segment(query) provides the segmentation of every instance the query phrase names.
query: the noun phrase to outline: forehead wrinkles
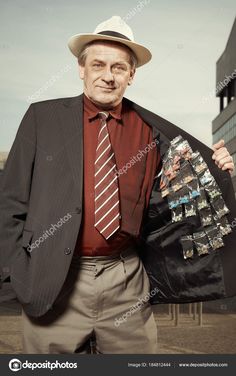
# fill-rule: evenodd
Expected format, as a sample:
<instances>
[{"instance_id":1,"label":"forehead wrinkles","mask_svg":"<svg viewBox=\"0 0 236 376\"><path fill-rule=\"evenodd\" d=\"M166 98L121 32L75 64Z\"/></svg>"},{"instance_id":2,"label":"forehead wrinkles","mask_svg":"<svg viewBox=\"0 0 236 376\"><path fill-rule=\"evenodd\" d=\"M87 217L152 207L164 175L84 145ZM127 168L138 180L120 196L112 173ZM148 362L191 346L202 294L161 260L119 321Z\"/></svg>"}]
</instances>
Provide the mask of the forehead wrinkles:
<instances>
[{"instance_id":1,"label":"forehead wrinkles","mask_svg":"<svg viewBox=\"0 0 236 376\"><path fill-rule=\"evenodd\" d=\"M93 59L101 59L116 60L122 61L129 62L130 57L128 53L125 51L119 50L117 49L115 50L111 48L109 50L105 48L96 48L93 46L91 46L88 51L88 57L89 57Z\"/></svg>"}]
</instances>

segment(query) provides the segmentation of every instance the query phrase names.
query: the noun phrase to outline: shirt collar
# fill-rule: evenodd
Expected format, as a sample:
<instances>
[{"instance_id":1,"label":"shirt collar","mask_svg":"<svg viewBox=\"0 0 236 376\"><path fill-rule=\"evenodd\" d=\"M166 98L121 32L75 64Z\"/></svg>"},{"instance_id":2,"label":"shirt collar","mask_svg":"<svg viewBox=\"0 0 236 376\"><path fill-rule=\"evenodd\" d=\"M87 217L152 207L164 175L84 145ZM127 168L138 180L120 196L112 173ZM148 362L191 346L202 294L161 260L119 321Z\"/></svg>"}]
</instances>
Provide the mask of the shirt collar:
<instances>
[{"instance_id":1,"label":"shirt collar","mask_svg":"<svg viewBox=\"0 0 236 376\"><path fill-rule=\"evenodd\" d=\"M99 112L103 110L95 105L85 94L83 96L84 110L88 115L88 119L91 120L96 117L97 117L98 113ZM108 111L110 115L114 118L118 120L121 120L122 102L122 100L119 104L112 109Z\"/></svg>"}]
</instances>

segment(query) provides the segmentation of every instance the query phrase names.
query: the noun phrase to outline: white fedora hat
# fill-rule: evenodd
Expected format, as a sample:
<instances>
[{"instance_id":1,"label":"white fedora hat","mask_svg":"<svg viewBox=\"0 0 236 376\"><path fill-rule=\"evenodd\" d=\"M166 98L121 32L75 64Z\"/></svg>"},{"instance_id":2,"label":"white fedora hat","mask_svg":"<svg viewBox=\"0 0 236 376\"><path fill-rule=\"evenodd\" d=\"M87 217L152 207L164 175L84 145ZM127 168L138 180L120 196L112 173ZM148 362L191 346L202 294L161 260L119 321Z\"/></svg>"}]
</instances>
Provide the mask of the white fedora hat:
<instances>
[{"instance_id":1,"label":"white fedora hat","mask_svg":"<svg viewBox=\"0 0 236 376\"><path fill-rule=\"evenodd\" d=\"M122 18L118 16L114 16L109 19L99 24L96 28L93 33L88 33L78 34L74 35L69 38L68 43L69 48L74 55L78 57L84 46L88 43L98 40L106 40L115 41L123 44L129 47L135 54L137 58L137 68L145 64L150 60L152 56L150 51L145 47L141 45L134 42L134 38L132 30Z\"/></svg>"}]
</instances>

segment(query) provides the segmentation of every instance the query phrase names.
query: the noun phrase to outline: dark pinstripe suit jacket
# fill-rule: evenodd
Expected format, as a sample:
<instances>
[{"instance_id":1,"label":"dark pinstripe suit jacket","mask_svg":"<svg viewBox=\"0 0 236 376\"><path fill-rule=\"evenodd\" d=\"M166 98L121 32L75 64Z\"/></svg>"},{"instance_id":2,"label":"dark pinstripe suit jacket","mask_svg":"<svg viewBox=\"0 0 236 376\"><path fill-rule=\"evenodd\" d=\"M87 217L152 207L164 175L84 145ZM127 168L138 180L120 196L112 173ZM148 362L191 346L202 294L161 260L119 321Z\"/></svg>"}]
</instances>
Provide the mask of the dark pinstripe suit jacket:
<instances>
[{"instance_id":1,"label":"dark pinstripe suit jacket","mask_svg":"<svg viewBox=\"0 0 236 376\"><path fill-rule=\"evenodd\" d=\"M71 261L82 218L83 170L83 95L76 97L44 101L32 104L24 116L9 155L1 182L0 197L0 273L3 279L10 275L12 285L26 312L33 316L41 316L51 308L66 278ZM236 261L235 252L236 231L226 237L225 247L211 254L187 263L182 257L179 242L179 236L186 233L196 224L188 220L172 225L168 220L167 208L160 195L158 180L155 181L148 209L144 214L140 236L137 246L150 280L151 288L157 287L159 292L152 299L152 303L185 302L214 299L236 295L235 272ZM231 210L229 218L231 220L236 217L236 207L230 175L218 169L212 160L212 151L192 136L162 118L130 101L124 99L153 129L153 136L160 140L157 146L163 156L171 139L180 134L187 139L194 150L200 150L214 176L221 188L226 202ZM28 247L37 241L41 244L30 252ZM46 232L53 228L53 236Z\"/></svg>"}]
</instances>

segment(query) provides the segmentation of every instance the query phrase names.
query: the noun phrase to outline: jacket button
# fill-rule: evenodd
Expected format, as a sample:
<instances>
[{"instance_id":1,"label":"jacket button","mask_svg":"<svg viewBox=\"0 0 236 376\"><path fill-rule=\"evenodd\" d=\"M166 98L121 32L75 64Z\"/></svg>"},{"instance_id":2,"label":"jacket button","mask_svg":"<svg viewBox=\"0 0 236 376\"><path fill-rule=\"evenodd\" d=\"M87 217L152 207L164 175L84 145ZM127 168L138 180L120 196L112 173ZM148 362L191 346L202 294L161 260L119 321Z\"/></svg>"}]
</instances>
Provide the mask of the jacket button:
<instances>
[{"instance_id":1,"label":"jacket button","mask_svg":"<svg viewBox=\"0 0 236 376\"><path fill-rule=\"evenodd\" d=\"M66 255L72 254L71 253L71 249L69 248L65 248L64 252L65 254Z\"/></svg>"},{"instance_id":2,"label":"jacket button","mask_svg":"<svg viewBox=\"0 0 236 376\"><path fill-rule=\"evenodd\" d=\"M77 214L80 214L82 210L81 207L76 207L75 210Z\"/></svg>"}]
</instances>

